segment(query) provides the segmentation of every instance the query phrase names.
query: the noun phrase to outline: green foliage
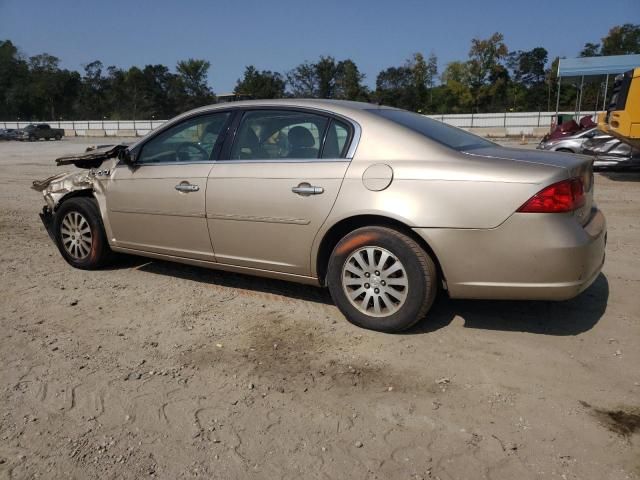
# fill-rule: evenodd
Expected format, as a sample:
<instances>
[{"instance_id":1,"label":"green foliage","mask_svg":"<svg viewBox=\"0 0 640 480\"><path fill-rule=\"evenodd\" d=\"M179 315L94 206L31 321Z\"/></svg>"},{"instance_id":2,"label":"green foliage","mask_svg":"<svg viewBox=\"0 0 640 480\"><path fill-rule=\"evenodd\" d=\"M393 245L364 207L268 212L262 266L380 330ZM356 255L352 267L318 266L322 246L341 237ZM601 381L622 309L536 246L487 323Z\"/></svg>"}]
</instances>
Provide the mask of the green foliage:
<instances>
[{"instance_id":1,"label":"green foliage","mask_svg":"<svg viewBox=\"0 0 640 480\"><path fill-rule=\"evenodd\" d=\"M636 54L640 54L640 25L628 24L611 28L607 36L602 39L602 44L600 52L601 55L613 55Z\"/></svg>"},{"instance_id":2,"label":"green foliage","mask_svg":"<svg viewBox=\"0 0 640 480\"><path fill-rule=\"evenodd\" d=\"M265 70L259 71L253 66L247 66L245 70L243 78L238 80L234 93L238 95L246 95L256 99L262 99L283 98L285 91L285 81L279 73Z\"/></svg>"},{"instance_id":3,"label":"green foliage","mask_svg":"<svg viewBox=\"0 0 640 480\"><path fill-rule=\"evenodd\" d=\"M583 57L635 54L640 54L640 25L630 24L624 24L620 26L615 26L611 28L606 36L602 38L600 43L586 43L579 55Z\"/></svg>"},{"instance_id":4,"label":"green foliage","mask_svg":"<svg viewBox=\"0 0 640 480\"><path fill-rule=\"evenodd\" d=\"M368 91L362 83L364 75L360 73L355 63L349 59L337 62L332 56L321 56L317 63L305 62L297 66L287 74L287 80L289 95L298 98L330 98L367 101L368 97Z\"/></svg>"},{"instance_id":5,"label":"green foliage","mask_svg":"<svg viewBox=\"0 0 640 480\"><path fill-rule=\"evenodd\" d=\"M315 62L306 61L295 67L285 75L267 70L260 71L251 65L246 67L242 78L238 79L234 92L239 95L260 99L291 97L329 98L372 102L427 113L458 113L551 110L556 106L558 57L549 64L548 51L541 47L510 52L501 33L497 32L486 38L473 38L467 60L450 62L443 70L438 81L438 58L432 51L427 58L420 52L415 52L403 65L385 68L376 77L375 90L371 91L363 84L365 77L352 59L337 60L331 56L322 56ZM85 65L82 73L61 68L59 58L46 53L24 57L10 40L0 41L0 120L117 119L165 119L192 108L216 102L216 98L208 83L209 62L203 59L189 59L178 62L174 71L163 65L133 66L127 69L104 65L98 60ZM624 24L610 29L607 35L598 42L585 44L579 56L640 54L640 25ZM602 103L602 91L597 84L584 86L583 107L590 108ZM562 83L560 109L574 109L577 85Z\"/></svg>"}]
</instances>

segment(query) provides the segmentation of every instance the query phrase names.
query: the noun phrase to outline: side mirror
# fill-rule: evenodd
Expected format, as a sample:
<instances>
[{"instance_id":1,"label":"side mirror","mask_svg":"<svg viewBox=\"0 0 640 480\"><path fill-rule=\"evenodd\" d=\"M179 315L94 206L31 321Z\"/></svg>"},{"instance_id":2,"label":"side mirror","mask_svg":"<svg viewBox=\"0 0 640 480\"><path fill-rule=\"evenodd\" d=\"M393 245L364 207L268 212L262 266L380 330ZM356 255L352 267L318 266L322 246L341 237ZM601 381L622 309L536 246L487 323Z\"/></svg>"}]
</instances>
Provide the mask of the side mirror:
<instances>
[{"instance_id":1,"label":"side mirror","mask_svg":"<svg viewBox=\"0 0 640 480\"><path fill-rule=\"evenodd\" d=\"M118 159L128 166L132 167L135 163L136 157L135 159L135 154L133 154L129 148L124 148L118 152Z\"/></svg>"}]
</instances>

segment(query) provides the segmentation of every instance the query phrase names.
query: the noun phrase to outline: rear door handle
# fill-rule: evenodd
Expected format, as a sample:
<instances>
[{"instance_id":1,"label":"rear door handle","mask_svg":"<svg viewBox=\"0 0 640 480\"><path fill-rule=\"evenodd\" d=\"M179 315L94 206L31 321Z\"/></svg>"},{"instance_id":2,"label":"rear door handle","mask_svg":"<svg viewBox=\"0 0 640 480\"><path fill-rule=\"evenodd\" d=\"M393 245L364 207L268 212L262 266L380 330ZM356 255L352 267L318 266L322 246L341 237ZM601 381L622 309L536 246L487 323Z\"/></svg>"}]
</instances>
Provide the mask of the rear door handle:
<instances>
[{"instance_id":1,"label":"rear door handle","mask_svg":"<svg viewBox=\"0 0 640 480\"><path fill-rule=\"evenodd\" d=\"M307 182L302 182L297 186L292 188L292 192L302 196L318 195L324 193L324 187L314 186L311 185Z\"/></svg>"},{"instance_id":2,"label":"rear door handle","mask_svg":"<svg viewBox=\"0 0 640 480\"><path fill-rule=\"evenodd\" d=\"M187 182L182 182L175 186L175 189L181 192L196 192L200 190L199 186L195 184L191 184Z\"/></svg>"}]
</instances>

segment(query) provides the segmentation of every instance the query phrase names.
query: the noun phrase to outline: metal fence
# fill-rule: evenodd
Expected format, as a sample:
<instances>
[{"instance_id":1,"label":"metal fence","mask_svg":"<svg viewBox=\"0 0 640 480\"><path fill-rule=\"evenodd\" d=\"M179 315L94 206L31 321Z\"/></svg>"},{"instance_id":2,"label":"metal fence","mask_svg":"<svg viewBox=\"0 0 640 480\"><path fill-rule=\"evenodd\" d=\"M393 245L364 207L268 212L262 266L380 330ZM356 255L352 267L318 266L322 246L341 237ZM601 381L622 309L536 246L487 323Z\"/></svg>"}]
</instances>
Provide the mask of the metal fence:
<instances>
[{"instance_id":1,"label":"metal fence","mask_svg":"<svg viewBox=\"0 0 640 480\"><path fill-rule=\"evenodd\" d=\"M506 112L502 113L460 114L427 115L427 117L464 129L500 129L505 135L531 135L543 128L549 129L556 118L556 112ZM47 123L55 128L60 128L71 131L80 136L95 134L103 136L113 136L119 133L128 132L134 136L141 136L164 124L167 120L94 120L70 121L60 120L61 121L25 122L0 122L3 128L21 128L33 123ZM572 115L577 121L585 115L595 115L599 112L589 111L587 112L558 112L567 115Z\"/></svg>"},{"instance_id":2,"label":"metal fence","mask_svg":"<svg viewBox=\"0 0 640 480\"><path fill-rule=\"evenodd\" d=\"M43 123L49 124L53 128L58 128L75 131L75 134L81 136L97 132L105 132L101 135L113 136L120 131L125 131L136 132L132 135L144 135L154 129L164 124L168 120L82 120L78 121L70 120L62 120L58 121L34 121L0 122L3 128L23 128L30 124Z\"/></svg>"}]
</instances>

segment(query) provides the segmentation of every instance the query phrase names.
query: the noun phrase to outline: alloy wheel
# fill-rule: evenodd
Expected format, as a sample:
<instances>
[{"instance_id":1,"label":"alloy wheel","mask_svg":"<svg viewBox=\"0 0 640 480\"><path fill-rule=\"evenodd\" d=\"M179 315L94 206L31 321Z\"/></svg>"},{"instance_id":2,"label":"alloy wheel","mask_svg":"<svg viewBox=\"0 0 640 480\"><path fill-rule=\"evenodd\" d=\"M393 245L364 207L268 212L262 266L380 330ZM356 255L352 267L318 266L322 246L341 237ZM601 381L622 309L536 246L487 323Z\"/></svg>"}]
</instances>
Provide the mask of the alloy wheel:
<instances>
[{"instance_id":1,"label":"alloy wheel","mask_svg":"<svg viewBox=\"0 0 640 480\"><path fill-rule=\"evenodd\" d=\"M407 298L409 286L407 274L404 265L395 255L388 250L377 246L364 246L351 253L344 263L341 276L343 289L351 304L361 312L367 315L377 317L386 317L394 314L401 308Z\"/></svg>"},{"instance_id":2,"label":"alloy wheel","mask_svg":"<svg viewBox=\"0 0 640 480\"><path fill-rule=\"evenodd\" d=\"M62 243L66 251L76 260L81 260L85 258L90 254L92 245L92 235L90 226L86 218L80 213L76 211L70 211L64 217L60 225Z\"/></svg>"}]
</instances>

